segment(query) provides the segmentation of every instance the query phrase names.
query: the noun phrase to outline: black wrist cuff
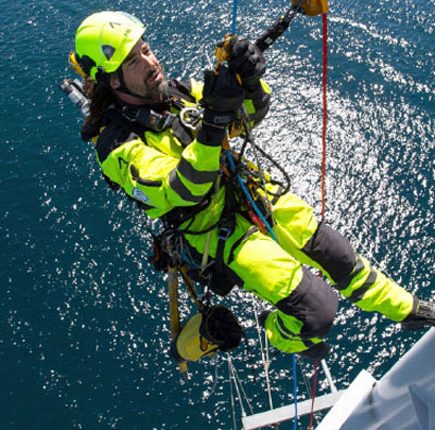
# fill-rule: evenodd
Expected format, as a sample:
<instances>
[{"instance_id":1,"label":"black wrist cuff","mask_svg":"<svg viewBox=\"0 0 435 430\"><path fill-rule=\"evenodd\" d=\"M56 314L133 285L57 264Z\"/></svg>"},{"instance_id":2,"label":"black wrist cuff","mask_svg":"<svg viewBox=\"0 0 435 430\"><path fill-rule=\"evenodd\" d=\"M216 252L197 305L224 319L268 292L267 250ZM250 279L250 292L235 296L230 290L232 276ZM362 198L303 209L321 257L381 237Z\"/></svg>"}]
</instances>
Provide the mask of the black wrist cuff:
<instances>
[{"instance_id":1,"label":"black wrist cuff","mask_svg":"<svg viewBox=\"0 0 435 430\"><path fill-rule=\"evenodd\" d=\"M222 112L209 109L205 109L203 118L203 122L214 127L224 129L232 122L235 116L235 113L230 111Z\"/></svg>"},{"instance_id":2,"label":"black wrist cuff","mask_svg":"<svg viewBox=\"0 0 435 430\"><path fill-rule=\"evenodd\" d=\"M203 122L198 132L197 136L197 140L201 143L208 146L220 146L225 137L227 132L225 128L217 127L213 125Z\"/></svg>"},{"instance_id":3,"label":"black wrist cuff","mask_svg":"<svg viewBox=\"0 0 435 430\"><path fill-rule=\"evenodd\" d=\"M244 80L243 81L243 88L245 89L246 93L246 98L251 98L250 95L257 92L262 89L260 79L257 77L251 77Z\"/></svg>"}]
</instances>

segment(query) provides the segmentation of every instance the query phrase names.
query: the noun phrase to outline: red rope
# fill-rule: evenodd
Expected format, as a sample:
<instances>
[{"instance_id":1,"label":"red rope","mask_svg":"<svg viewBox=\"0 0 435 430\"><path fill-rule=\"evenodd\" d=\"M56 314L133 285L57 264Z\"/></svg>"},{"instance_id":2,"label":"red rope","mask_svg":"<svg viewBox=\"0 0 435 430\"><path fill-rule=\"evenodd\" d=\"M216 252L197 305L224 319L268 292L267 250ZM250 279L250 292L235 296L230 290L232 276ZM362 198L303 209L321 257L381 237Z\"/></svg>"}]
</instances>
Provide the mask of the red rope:
<instances>
[{"instance_id":1,"label":"red rope","mask_svg":"<svg viewBox=\"0 0 435 430\"><path fill-rule=\"evenodd\" d=\"M323 97L323 114L322 137L322 154L321 177L321 220L324 221L325 215L325 185L326 171L327 139L326 141L327 133L327 121L328 117L327 112L327 82L328 52L327 13L322 15L323 31L323 71L322 75ZM311 398L312 397L310 420L309 421L309 430L313 429L314 408L317 386L318 362L316 359L314 362L314 371Z\"/></svg>"},{"instance_id":2,"label":"red rope","mask_svg":"<svg viewBox=\"0 0 435 430\"><path fill-rule=\"evenodd\" d=\"M328 28L327 13L322 15L323 29L323 75L322 79L323 89L323 115L322 138L322 156L321 179L321 220L324 221L325 215L325 186L326 170L327 140L326 142L327 134L327 122L328 118L327 103L327 80L328 76L327 72L328 66Z\"/></svg>"}]
</instances>

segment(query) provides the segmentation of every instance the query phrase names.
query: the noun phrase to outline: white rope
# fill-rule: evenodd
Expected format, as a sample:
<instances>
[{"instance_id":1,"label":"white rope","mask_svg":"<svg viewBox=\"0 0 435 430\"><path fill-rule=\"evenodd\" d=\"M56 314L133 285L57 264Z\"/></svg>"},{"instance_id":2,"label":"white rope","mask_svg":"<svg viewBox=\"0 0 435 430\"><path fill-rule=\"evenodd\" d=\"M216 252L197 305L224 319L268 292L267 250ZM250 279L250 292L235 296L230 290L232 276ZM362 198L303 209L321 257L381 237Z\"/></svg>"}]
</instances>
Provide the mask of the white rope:
<instances>
[{"instance_id":1,"label":"white rope","mask_svg":"<svg viewBox=\"0 0 435 430\"><path fill-rule=\"evenodd\" d=\"M363 250L366 256L367 255L370 259L370 260L374 261L379 269L387 276L392 279L392 277L388 272L385 266L385 264L380 263L374 256L372 252L356 237L352 231L348 230L347 230L350 237L357 243L359 248Z\"/></svg>"},{"instance_id":2,"label":"white rope","mask_svg":"<svg viewBox=\"0 0 435 430\"><path fill-rule=\"evenodd\" d=\"M335 385L331 374L328 366L325 359L324 359L320 361L327 380L328 382L332 393L337 392L337 389Z\"/></svg>"},{"instance_id":3,"label":"white rope","mask_svg":"<svg viewBox=\"0 0 435 430\"><path fill-rule=\"evenodd\" d=\"M311 387L308 379L307 376L303 370L302 366L300 366L301 373L303 378L305 387L307 392L308 398L311 398Z\"/></svg>"},{"instance_id":4,"label":"white rope","mask_svg":"<svg viewBox=\"0 0 435 430\"><path fill-rule=\"evenodd\" d=\"M208 398L210 398L215 392L216 388L218 384L219 375L218 374L218 360L217 356L212 357L213 362L214 360L215 367L214 383L210 391L208 392L207 397Z\"/></svg>"},{"instance_id":5,"label":"white rope","mask_svg":"<svg viewBox=\"0 0 435 430\"><path fill-rule=\"evenodd\" d=\"M254 412L250 402L249 398L246 393L242 383L238 375L237 370L233 364L232 363L232 368L239 387L243 395L247 405L251 414L254 414ZM244 416L247 414L243 415Z\"/></svg>"},{"instance_id":6,"label":"white rope","mask_svg":"<svg viewBox=\"0 0 435 430\"><path fill-rule=\"evenodd\" d=\"M233 430L237 430L236 416L235 413L235 403L233 387L232 379L232 375L230 367L230 363L231 362L227 361L229 377L228 380L230 387L230 396L232 412L233 428Z\"/></svg>"},{"instance_id":7,"label":"white rope","mask_svg":"<svg viewBox=\"0 0 435 430\"><path fill-rule=\"evenodd\" d=\"M236 390L240 405L240 406L242 413L242 418L246 416L245 408L244 410L242 398L237 381L235 375L234 368L231 357L229 353L227 353L227 360L230 373L230 378L231 378Z\"/></svg>"},{"instance_id":8,"label":"white rope","mask_svg":"<svg viewBox=\"0 0 435 430\"><path fill-rule=\"evenodd\" d=\"M207 51L204 48L204 54L206 58L208 65L211 71L214 67L211 59Z\"/></svg>"},{"instance_id":9,"label":"white rope","mask_svg":"<svg viewBox=\"0 0 435 430\"><path fill-rule=\"evenodd\" d=\"M254 312L256 323L257 330L260 346L261 357L262 363L264 369L266 382L266 387L270 409L274 409L273 404L270 381L269 372L270 365L268 343L266 333L265 334L265 346L263 347L261 332L261 328L259 322L257 309L259 308L256 305Z\"/></svg>"}]
</instances>

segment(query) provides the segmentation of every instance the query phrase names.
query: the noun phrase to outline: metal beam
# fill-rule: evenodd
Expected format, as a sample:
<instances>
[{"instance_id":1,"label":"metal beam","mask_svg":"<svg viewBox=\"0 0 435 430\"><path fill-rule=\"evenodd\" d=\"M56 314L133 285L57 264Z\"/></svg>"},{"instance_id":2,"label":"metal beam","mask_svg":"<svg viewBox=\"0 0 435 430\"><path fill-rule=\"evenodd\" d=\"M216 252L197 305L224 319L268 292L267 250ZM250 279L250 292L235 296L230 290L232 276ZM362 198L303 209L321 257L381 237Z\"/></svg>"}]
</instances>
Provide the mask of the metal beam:
<instances>
[{"instance_id":1,"label":"metal beam","mask_svg":"<svg viewBox=\"0 0 435 430\"><path fill-rule=\"evenodd\" d=\"M278 408L242 418L243 426L243 430L251 430L276 424L285 421L293 419L295 416L294 404ZM344 391L339 391L324 395L315 399L314 412L317 412L322 410L331 408L340 398L343 392ZM298 416L309 415L311 412L312 399L309 399L298 403Z\"/></svg>"}]
</instances>

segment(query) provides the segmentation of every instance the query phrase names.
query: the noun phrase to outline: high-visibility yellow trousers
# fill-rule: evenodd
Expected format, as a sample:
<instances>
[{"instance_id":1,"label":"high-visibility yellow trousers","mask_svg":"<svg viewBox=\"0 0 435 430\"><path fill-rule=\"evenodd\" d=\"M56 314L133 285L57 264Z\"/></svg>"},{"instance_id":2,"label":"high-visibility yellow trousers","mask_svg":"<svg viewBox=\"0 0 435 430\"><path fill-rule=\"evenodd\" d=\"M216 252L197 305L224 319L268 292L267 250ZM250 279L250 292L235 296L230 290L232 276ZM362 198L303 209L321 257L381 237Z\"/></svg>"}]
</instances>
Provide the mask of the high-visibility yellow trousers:
<instances>
[{"instance_id":1,"label":"high-visibility yellow trousers","mask_svg":"<svg viewBox=\"0 0 435 430\"><path fill-rule=\"evenodd\" d=\"M294 194L288 193L278 199L273 205L274 224L273 229L278 242L260 231L241 214L235 214L235 228L225 242L224 253L224 263L244 289L253 293L273 305L277 309L269 315L265 323L266 332L271 344L281 350L289 353L302 352L321 342L331 327L337 310L338 298L336 293L324 279L314 274L304 266L308 265L319 269L337 290L364 311L376 311L395 321L402 321L412 312L413 296L379 271L371 267L367 260L355 253L347 240L337 232L323 223L317 223L312 208L303 200ZM200 255L204 252L207 235L185 235L188 242ZM209 255L215 258L219 232L215 229L210 232L209 245ZM203 228L204 222L199 219L195 222Z\"/></svg>"}]
</instances>

